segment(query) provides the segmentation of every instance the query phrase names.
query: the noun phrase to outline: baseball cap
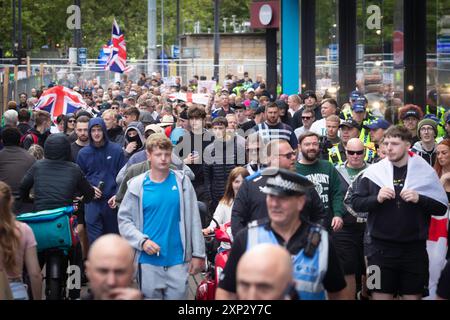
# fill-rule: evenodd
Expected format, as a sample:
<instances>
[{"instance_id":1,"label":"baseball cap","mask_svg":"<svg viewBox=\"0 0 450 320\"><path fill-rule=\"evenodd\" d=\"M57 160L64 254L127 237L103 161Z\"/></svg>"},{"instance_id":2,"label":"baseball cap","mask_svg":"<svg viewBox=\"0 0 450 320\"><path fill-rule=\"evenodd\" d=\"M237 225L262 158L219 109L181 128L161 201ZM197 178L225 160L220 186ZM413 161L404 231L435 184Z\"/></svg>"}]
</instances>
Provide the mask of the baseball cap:
<instances>
[{"instance_id":1,"label":"baseball cap","mask_svg":"<svg viewBox=\"0 0 450 320\"><path fill-rule=\"evenodd\" d=\"M355 102L364 106L368 104L368 101L366 97L362 95L360 95L360 96L356 98Z\"/></svg>"},{"instance_id":2,"label":"baseball cap","mask_svg":"<svg viewBox=\"0 0 450 320\"><path fill-rule=\"evenodd\" d=\"M357 101L355 100L361 96L361 93L360 92L355 90L356 91L352 91L350 95L350 99L353 101Z\"/></svg>"},{"instance_id":3,"label":"baseball cap","mask_svg":"<svg viewBox=\"0 0 450 320\"><path fill-rule=\"evenodd\" d=\"M420 115L416 110L412 109L409 110L403 114L402 119L403 120L409 117L411 117L411 116L416 118L420 120Z\"/></svg>"},{"instance_id":4,"label":"baseball cap","mask_svg":"<svg viewBox=\"0 0 450 320\"><path fill-rule=\"evenodd\" d=\"M364 125L369 129L386 129L391 125L389 122L382 118L378 118L374 121L373 120L370 124Z\"/></svg>"},{"instance_id":5,"label":"baseball cap","mask_svg":"<svg viewBox=\"0 0 450 320\"><path fill-rule=\"evenodd\" d=\"M168 126L172 125L174 122L174 120L173 116L169 115L164 115L161 120L159 124L161 127Z\"/></svg>"},{"instance_id":6,"label":"baseball cap","mask_svg":"<svg viewBox=\"0 0 450 320\"><path fill-rule=\"evenodd\" d=\"M314 91L310 90L308 90L304 92L303 96L303 100L307 99L309 97L313 97L317 102L317 97Z\"/></svg>"},{"instance_id":7,"label":"baseball cap","mask_svg":"<svg viewBox=\"0 0 450 320\"><path fill-rule=\"evenodd\" d=\"M339 128L346 127L353 128L357 128L359 130L360 128L359 123L352 119L348 119L344 121L339 125Z\"/></svg>"},{"instance_id":8,"label":"baseball cap","mask_svg":"<svg viewBox=\"0 0 450 320\"><path fill-rule=\"evenodd\" d=\"M355 102L352 106L352 110L356 112L365 112L365 105L357 101L358 102Z\"/></svg>"},{"instance_id":9,"label":"baseball cap","mask_svg":"<svg viewBox=\"0 0 450 320\"><path fill-rule=\"evenodd\" d=\"M155 132L156 133L163 133L163 130L160 126L156 124L150 124L145 127L145 132L148 132L146 131L151 130Z\"/></svg>"},{"instance_id":10,"label":"baseball cap","mask_svg":"<svg viewBox=\"0 0 450 320\"><path fill-rule=\"evenodd\" d=\"M449 123L450 121L450 112L446 117L445 121L447 122L445 123Z\"/></svg>"},{"instance_id":11,"label":"baseball cap","mask_svg":"<svg viewBox=\"0 0 450 320\"><path fill-rule=\"evenodd\" d=\"M253 93L256 91L252 88L248 88L246 92L248 93L253 92Z\"/></svg>"}]
</instances>

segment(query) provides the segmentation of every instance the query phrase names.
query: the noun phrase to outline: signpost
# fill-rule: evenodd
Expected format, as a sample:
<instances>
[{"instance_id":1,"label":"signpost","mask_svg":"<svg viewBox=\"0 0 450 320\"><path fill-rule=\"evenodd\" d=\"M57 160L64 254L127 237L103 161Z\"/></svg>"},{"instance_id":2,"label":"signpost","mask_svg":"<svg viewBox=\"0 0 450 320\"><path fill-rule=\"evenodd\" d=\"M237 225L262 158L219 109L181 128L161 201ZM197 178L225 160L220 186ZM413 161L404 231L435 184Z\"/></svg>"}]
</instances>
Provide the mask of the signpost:
<instances>
[{"instance_id":1,"label":"signpost","mask_svg":"<svg viewBox=\"0 0 450 320\"><path fill-rule=\"evenodd\" d=\"M87 60L87 48L78 48L78 55L77 64L80 66L86 64Z\"/></svg>"}]
</instances>

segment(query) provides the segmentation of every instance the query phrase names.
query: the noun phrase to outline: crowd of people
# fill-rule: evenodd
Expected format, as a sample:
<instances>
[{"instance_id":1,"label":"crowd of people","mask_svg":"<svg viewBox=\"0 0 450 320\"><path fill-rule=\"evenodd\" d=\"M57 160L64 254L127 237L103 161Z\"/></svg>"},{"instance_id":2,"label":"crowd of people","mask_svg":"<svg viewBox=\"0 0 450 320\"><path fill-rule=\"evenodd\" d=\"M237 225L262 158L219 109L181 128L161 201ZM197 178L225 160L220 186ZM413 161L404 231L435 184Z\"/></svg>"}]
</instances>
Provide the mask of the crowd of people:
<instances>
[{"instance_id":1,"label":"crowd of people","mask_svg":"<svg viewBox=\"0 0 450 320\"><path fill-rule=\"evenodd\" d=\"M42 263L33 232L27 225L14 219L16 215L68 206L77 201L78 236L84 261L81 266L91 289L85 299L186 299L188 278L205 270L205 236L214 231L213 217L220 224L231 223L233 240L229 259L218 283L216 299L419 299L429 295L429 261L426 246L432 216L446 216L450 197L450 112L439 106L436 91L429 91L427 106L405 105L388 107L384 114L370 106L362 91L350 92L348 101L341 105L332 97L307 90L299 94L271 96L260 76L253 82L246 72L241 80L229 77L211 93L207 105L184 101L176 93L195 93L198 77L184 85L179 78L169 86L156 71L150 77L142 73L139 80L102 84L93 79L85 89L71 88L82 95L88 107L71 114L54 115L34 108L44 88L19 95L19 103L10 100L2 117L0 163L0 297L42 299ZM450 299L449 267L447 263L436 291L437 298ZM380 282L374 287L368 286L366 270L371 266L379 267ZM440 258L445 261L445 251Z\"/></svg>"}]
</instances>

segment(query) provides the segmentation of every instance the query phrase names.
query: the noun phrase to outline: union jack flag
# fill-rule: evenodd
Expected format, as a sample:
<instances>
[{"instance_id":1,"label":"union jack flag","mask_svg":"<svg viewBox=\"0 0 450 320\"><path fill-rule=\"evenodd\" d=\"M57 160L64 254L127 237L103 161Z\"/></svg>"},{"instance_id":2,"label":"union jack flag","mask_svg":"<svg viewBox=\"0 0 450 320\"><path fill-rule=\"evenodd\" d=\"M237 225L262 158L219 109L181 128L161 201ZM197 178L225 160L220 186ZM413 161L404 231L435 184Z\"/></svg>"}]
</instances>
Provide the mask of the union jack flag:
<instances>
[{"instance_id":1,"label":"union jack flag","mask_svg":"<svg viewBox=\"0 0 450 320\"><path fill-rule=\"evenodd\" d=\"M54 121L58 115L62 114L75 113L79 109L88 107L80 94L70 89L60 85L51 88L47 90L42 94L34 108L36 110L43 110L49 112L51 115Z\"/></svg>"},{"instance_id":2,"label":"union jack flag","mask_svg":"<svg viewBox=\"0 0 450 320\"><path fill-rule=\"evenodd\" d=\"M130 71L133 68L130 66L126 66L127 53L126 49L126 45L123 33L120 28L115 19L112 26L112 32L111 41L112 43L110 47L110 54L106 64L105 69L115 72L122 73Z\"/></svg>"}]
</instances>

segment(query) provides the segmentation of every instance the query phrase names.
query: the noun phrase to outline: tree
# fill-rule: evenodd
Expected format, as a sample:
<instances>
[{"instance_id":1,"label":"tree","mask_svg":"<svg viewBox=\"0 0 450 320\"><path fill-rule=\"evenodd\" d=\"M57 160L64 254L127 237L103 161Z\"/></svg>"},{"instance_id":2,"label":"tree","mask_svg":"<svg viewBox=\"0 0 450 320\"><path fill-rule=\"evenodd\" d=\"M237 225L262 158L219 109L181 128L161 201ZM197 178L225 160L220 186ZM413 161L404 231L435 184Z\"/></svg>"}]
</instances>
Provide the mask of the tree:
<instances>
[{"instance_id":1,"label":"tree","mask_svg":"<svg viewBox=\"0 0 450 320\"><path fill-rule=\"evenodd\" d=\"M81 0L82 45L88 49L88 58L96 58L101 47L106 44L111 37L111 29L114 16L125 35L128 55L129 58L143 58L147 44L147 1L137 0L122 1L118 0L99 1L89 0ZM56 48L56 43L64 51L73 45L73 31L67 28L66 21L69 16L66 12L68 6L73 5L73 0L64 0L36 1L22 1L23 43L25 48L27 36L31 36L33 44L32 52L39 52L42 46L47 46L52 49ZM180 0L181 18L180 24L183 28L183 20L200 21L202 32L206 32L208 27L213 29L213 0ZM3 35L0 39L0 45L4 50L5 56L12 56L12 14L11 1L0 0L0 9L2 13L2 19L0 19L0 29ZM165 49L176 42L176 0L164 0L164 35ZM251 0L221 0L221 17L230 17L235 13L237 21L248 20ZM160 43L161 37L161 6L162 0L157 0L157 31L157 38ZM193 32L191 27L187 31Z\"/></svg>"}]
</instances>

